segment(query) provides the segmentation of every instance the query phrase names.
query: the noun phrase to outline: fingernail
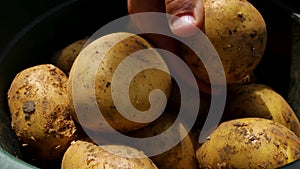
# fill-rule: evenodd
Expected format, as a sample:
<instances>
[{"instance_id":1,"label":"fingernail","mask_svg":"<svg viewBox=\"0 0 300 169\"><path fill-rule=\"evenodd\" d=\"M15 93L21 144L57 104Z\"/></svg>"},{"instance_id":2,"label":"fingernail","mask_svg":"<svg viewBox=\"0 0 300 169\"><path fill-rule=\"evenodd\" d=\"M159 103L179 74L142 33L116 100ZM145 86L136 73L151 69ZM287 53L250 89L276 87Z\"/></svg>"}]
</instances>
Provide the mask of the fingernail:
<instances>
[{"instance_id":1,"label":"fingernail","mask_svg":"<svg viewBox=\"0 0 300 169\"><path fill-rule=\"evenodd\" d=\"M174 29L175 29L191 24L195 21L194 17L190 15L186 15L179 17L175 17L177 18L173 20L171 24Z\"/></svg>"},{"instance_id":2,"label":"fingernail","mask_svg":"<svg viewBox=\"0 0 300 169\"><path fill-rule=\"evenodd\" d=\"M171 20L170 25L171 29L173 33L179 36L181 36L185 37L190 36L194 34L196 30L196 29L195 25L194 27L195 19L193 16L189 15L182 15L184 16L174 18Z\"/></svg>"}]
</instances>

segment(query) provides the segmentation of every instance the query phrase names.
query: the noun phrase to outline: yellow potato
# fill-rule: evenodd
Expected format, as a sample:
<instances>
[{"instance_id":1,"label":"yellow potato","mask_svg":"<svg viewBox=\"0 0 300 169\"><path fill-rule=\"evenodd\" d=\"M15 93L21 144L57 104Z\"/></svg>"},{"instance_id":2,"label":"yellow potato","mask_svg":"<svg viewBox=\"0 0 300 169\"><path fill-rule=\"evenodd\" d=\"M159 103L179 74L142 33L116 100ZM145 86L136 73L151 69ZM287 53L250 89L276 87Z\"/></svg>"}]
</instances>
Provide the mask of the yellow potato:
<instances>
[{"instance_id":1,"label":"yellow potato","mask_svg":"<svg viewBox=\"0 0 300 169\"><path fill-rule=\"evenodd\" d=\"M199 93L199 102L197 103L194 100L194 96L192 97L188 97L191 95L187 94L187 98L183 98L183 101L181 97L180 89L176 83L172 81L172 89L169 97L168 102L166 109L167 112L173 112L173 114L180 111L180 107L184 104L188 107L195 107L195 103L196 104L199 104L199 107L197 111L197 116L195 120L196 121L194 126L192 127L197 129L202 128L204 124L210 109L211 103L211 95L206 93L200 92ZM186 116L191 116L196 112L187 111L185 112L181 112Z\"/></svg>"},{"instance_id":2,"label":"yellow potato","mask_svg":"<svg viewBox=\"0 0 300 169\"><path fill-rule=\"evenodd\" d=\"M163 140L157 140L158 143L163 142L159 146L155 147L151 146L151 149L161 150L166 144L171 143L178 134L183 139L179 143L172 148L160 154L150 157L157 166L160 169L197 169L197 162L195 154L194 143L195 143L195 139L192 132L188 133L183 123L180 123L172 132L171 136ZM158 119L149 125L141 129L132 132L127 135L135 137L141 138L148 137L152 137L164 132L172 125L177 116L173 113L169 112L164 112L164 114Z\"/></svg>"},{"instance_id":3,"label":"yellow potato","mask_svg":"<svg viewBox=\"0 0 300 169\"><path fill-rule=\"evenodd\" d=\"M267 39L267 35L266 26L263 18L258 10L246 0L204 0L204 25L203 30L217 51L219 55L223 65L226 77L227 84L230 84L238 82L254 70L263 56L266 47ZM197 78L206 83L210 83L208 75L203 64L194 53L185 46L182 46L183 50L182 56L186 62L191 68ZM213 74L217 80L222 68L216 64L216 59L208 58L207 66L212 68ZM213 85L218 85L222 81L218 81Z\"/></svg>"},{"instance_id":4,"label":"yellow potato","mask_svg":"<svg viewBox=\"0 0 300 169\"><path fill-rule=\"evenodd\" d=\"M94 106L96 103L105 119L111 127L120 132L125 132L135 130L144 127L149 124L152 120L147 122L140 122L140 119L136 121L126 118L117 110L118 105L114 104L118 101L121 110L124 114L133 113L136 109L138 114L144 112L143 118L155 114L160 114L163 110L166 104L162 99L167 100L169 96L171 88L171 77L168 72L167 66L159 53L155 51L149 43L138 35L122 32L109 34L94 41L83 49L75 61L71 69L68 84L68 90L73 116L77 118L82 126L91 130L108 132L108 128L103 121L99 120L99 114L95 113ZM150 106L151 95L150 94L154 89L158 89L163 92L164 98L152 98L152 102ZM149 68L140 71L131 79L127 75L135 70L140 68L143 64ZM74 90L73 86L75 82L84 88L82 93L80 90L78 95L74 96ZM143 49L147 49L143 54L135 55L139 58L135 58L132 54ZM77 113L74 106L81 106L83 112ZM119 68L121 64L128 63L131 58L130 65ZM112 85L119 86L112 90ZM118 89L122 90L122 92L115 91ZM112 94L116 96L114 101ZM158 68L164 69L165 71L159 70ZM113 81L113 77L118 80ZM127 90L125 85L129 85ZM89 66L91 63L96 65ZM76 105L73 104L75 99ZM133 61L138 63L131 63ZM129 96L124 98L125 95ZM133 57L128 57L130 55ZM149 111L145 113L148 109ZM85 122L80 122L80 120Z\"/></svg>"},{"instance_id":5,"label":"yellow potato","mask_svg":"<svg viewBox=\"0 0 300 169\"><path fill-rule=\"evenodd\" d=\"M86 37L85 39L81 39L74 42L65 47L61 50L60 50L58 54L52 58L52 60L53 64L63 71L67 74L68 74L71 68L74 61L84 46L88 39Z\"/></svg>"},{"instance_id":6,"label":"yellow potato","mask_svg":"<svg viewBox=\"0 0 300 169\"><path fill-rule=\"evenodd\" d=\"M12 127L20 141L26 155L23 155L27 158L38 160L45 162L60 160L60 159L72 140L76 139L76 127L69 110L69 101L66 88L67 76L58 68L50 64L42 64L25 69L16 75L12 82L8 92L8 103L11 114L12 123L11 123Z\"/></svg>"},{"instance_id":7,"label":"yellow potato","mask_svg":"<svg viewBox=\"0 0 300 169\"><path fill-rule=\"evenodd\" d=\"M293 110L287 102L282 96L267 85L259 84L250 84L248 85L241 85L233 88L228 94L227 105L226 104L225 115L229 119L245 117L258 117L270 119L279 123L287 127L293 131L298 136L300 136L300 124L298 118Z\"/></svg>"},{"instance_id":8,"label":"yellow potato","mask_svg":"<svg viewBox=\"0 0 300 169\"><path fill-rule=\"evenodd\" d=\"M99 169L112 168L116 169L120 168L133 169L158 169L153 162L139 150L127 146L119 145L106 145L98 146L94 144L87 141L81 140L77 141L72 143L65 153L61 165L61 169L77 169L90 168ZM136 158L133 156L138 156L142 158Z\"/></svg>"},{"instance_id":9,"label":"yellow potato","mask_svg":"<svg viewBox=\"0 0 300 169\"><path fill-rule=\"evenodd\" d=\"M255 168L262 168L271 169L280 167L292 162L300 158L300 139L290 130L286 127L269 119L257 118L244 118L242 119L237 119L221 123L217 128L196 152L197 159L200 167L203 168L246 168L250 169Z\"/></svg>"}]
</instances>

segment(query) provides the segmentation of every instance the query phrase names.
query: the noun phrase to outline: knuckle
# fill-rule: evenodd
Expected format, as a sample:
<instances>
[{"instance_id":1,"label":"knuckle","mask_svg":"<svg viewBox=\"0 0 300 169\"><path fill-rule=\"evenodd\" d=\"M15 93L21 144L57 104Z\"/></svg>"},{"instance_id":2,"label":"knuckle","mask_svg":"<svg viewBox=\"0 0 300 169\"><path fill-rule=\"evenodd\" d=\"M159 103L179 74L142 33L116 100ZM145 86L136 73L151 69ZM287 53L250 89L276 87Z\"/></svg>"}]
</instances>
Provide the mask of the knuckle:
<instances>
[{"instance_id":1,"label":"knuckle","mask_svg":"<svg viewBox=\"0 0 300 169\"><path fill-rule=\"evenodd\" d=\"M193 11L195 7L197 1L195 0L167 0L165 1L166 7L166 12L172 15L180 16L184 14L188 14L193 13Z\"/></svg>"}]
</instances>

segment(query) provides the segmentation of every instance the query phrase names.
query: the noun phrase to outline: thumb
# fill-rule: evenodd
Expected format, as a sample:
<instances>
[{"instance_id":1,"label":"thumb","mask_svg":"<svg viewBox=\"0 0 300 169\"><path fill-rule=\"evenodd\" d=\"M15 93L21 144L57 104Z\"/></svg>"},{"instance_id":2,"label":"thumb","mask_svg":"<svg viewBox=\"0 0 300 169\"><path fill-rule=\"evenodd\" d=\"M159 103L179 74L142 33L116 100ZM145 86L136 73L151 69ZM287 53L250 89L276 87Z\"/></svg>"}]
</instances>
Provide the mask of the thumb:
<instances>
[{"instance_id":1,"label":"thumb","mask_svg":"<svg viewBox=\"0 0 300 169\"><path fill-rule=\"evenodd\" d=\"M170 27L173 33L177 35L178 36L186 37L190 36L194 34L198 31L198 28L201 28L204 18L204 9L202 0L165 0L166 12L172 16L168 18Z\"/></svg>"}]
</instances>

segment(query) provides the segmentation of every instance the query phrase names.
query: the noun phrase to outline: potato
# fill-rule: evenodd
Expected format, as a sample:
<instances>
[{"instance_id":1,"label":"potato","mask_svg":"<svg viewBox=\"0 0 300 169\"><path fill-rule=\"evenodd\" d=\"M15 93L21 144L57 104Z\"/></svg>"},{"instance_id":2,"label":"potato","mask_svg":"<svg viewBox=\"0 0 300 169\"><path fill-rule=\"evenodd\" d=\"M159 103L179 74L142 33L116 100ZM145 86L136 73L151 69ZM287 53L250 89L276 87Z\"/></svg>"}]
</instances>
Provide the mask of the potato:
<instances>
[{"instance_id":1,"label":"potato","mask_svg":"<svg viewBox=\"0 0 300 169\"><path fill-rule=\"evenodd\" d=\"M227 104L225 110L225 116L230 119L236 118L247 117L258 117L270 119L279 123L287 127L293 131L298 136L300 136L300 126L299 121L296 114L284 98L278 93L268 86L263 84L250 84L248 85L244 85L238 86L232 89L228 94Z\"/></svg>"},{"instance_id":2,"label":"potato","mask_svg":"<svg viewBox=\"0 0 300 169\"><path fill-rule=\"evenodd\" d=\"M99 114L95 113L94 106L96 101L98 107L105 119L111 127L120 132L126 132L138 129L144 127L151 122L147 122L133 121L121 115L117 109L116 100L123 107L121 111L126 114L137 109L138 113L143 112L145 119L148 115L159 114L164 110L166 102L158 98L152 99L153 102L150 105L149 96L154 89L159 89L164 95L165 101L169 97L171 86L171 77L168 72L167 66L159 53L155 51L149 43L138 35L123 32L119 32L106 35L92 42L84 48L76 59L71 69L68 84L68 91L73 115L81 124L85 128L96 131L108 132L109 128L104 121L99 120ZM115 72L121 63L124 65L124 60L129 58L128 56L143 49L148 49L142 54L138 55L138 58L133 60L139 63L131 63L122 70L118 69L118 76ZM121 78L126 76L135 69L139 69L141 65L146 65L151 67L137 73L132 79L128 78L121 80ZM73 87L75 81L78 86L83 86L84 92L80 92L77 96L73 96L75 89ZM74 106L77 106L84 111L77 113ZM112 92L112 85L120 84ZM117 88L123 88L122 92L116 92ZM113 101L112 93L118 97ZM158 70L157 67L165 69L166 71ZM113 82L113 77L119 81ZM129 90L124 87L127 83ZM90 64L97 64L92 66L86 66ZM128 98L124 98L124 95L128 95ZM148 109L151 110L145 114ZM76 105L73 104L75 99Z\"/></svg>"},{"instance_id":3,"label":"potato","mask_svg":"<svg viewBox=\"0 0 300 169\"><path fill-rule=\"evenodd\" d=\"M86 39L81 39L74 42L65 47L58 52L57 55L52 58L52 63L67 74L68 75L70 70L72 66L74 61L84 46L88 39L89 38L84 38Z\"/></svg>"},{"instance_id":4,"label":"potato","mask_svg":"<svg viewBox=\"0 0 300 169\"><path fill-rule=\"evenodd\" d=\"M137 169L158 169L153 162L139 150L127 146L119 145L104 145L98 146L90 142L83 140L79 140L72 143L65 153L61 165L61 169L90 168L98 169L111 168L118 169L116 168ZM134 156L144 157L142 158L134 158Z\"/></svg>"},{"instance_id":5,"label":"potato","mask_svg":"<svg viewBox=\"0 0 300 169\"><path fill-rule=\"evenodd\" d=\"M160 146L155 147L151 146L151 150L157 149L160 150L167 144L173 142L174 138L178 136L178 132L180 137L183 137L181 141L176 145L172 148L160 154L150 157L155 164L156 164L159 169L197 169L197 160L195 154L194 144L195 142L194 137L192 137L192 131L188 134L186 128L183 123L180 123L172 132L171 136L165 140L157 140ZM139 138L152 137L164 132L172 125L177 116L171 112L164 112L164 114L158 119L149 125L141 129L128 133L128 135ZM150 145L145 145L150 147Z\"/></svg>"},{"instance_id":6,"label":"potato","mask_svg":"<svg viewBox=\"0 0 300 169\"><path fill-rule=\"evenodd\" d=\"M252 73L251 73L247 75L238 82L233 84L232 86L228 86L229 89L234 87L237 86L247 84L252 84L256 83L256 77L253 71Z\"/></svg>"},{"instance_id":7,"label":"potato","mask_svg":"<svg viewBox=\"0 0 300 169\"><path fill-rule=\"evenodd\" d=\"M198 103L193 100L195 100L194 95L186 94L186 98L182 98L180 90L176 82L172 82L172 88L165 111L174 114L180 111L181 106L186 105L186 107L194 109L195 105L199 103L199 107L196 113L197 113L196 121L194 126L192 127L197 129L202 128L206 120L206 118L209 112L211 104L211 100L212 96L210 94L204 93L200 91L199 94L200 98ZM189 117L193 116L194 110L191 111L189 110L185 112L183 112L185 117L189 116ZM189 121L190 123L193 121ZM166 120L169 121L171 120Z\"/></svg>"},{"instance_id":8,"label":"potato","mask_svg":"<svg viewBox=\"0 0 300 169\"><path fill-rule=\"evenodd\" d=\"M205 168L262 168L271 169L280 167L292 162L300 158L300 139L290 130L286 127L278 123L268 119L258 118L244 118L242 119L237 119L221 123L217 128L196 152L197 159L200 167Z\"/></svg>"},{"instance_id":9,"label":"potato","mask_svg":"<svg viewBox=\"0 0 300 169\"><path fill-rule=\"evenodd\" d=\"M259 11L246 0L204 0L204 25L203 30L215 48L219 55L221 61L223 65L227 84L230 84L238 82L253 71L260 62L265 50L267 41L267 34L265 22ZM197 78L206 83L210 83L210 81L206 70L203 64L193 52L185 46L183 45L182 56L186 62L191 68ZM211 67L213 71L212 75L217 79L219 79L221 68L216 63L216 59L207 58L206 66ZM219 85L222 81L218 80L215 85ZM205 53L202 53L205 58Z\"/></svg>"},{"instance_id":10,"label":"potato","mask_svg":"<svg viewBox=\"0 0 300 169\"><path fill-rule=\"evenodd\" d=\"M50 64L41 64L23 70L16 75L12 82L8 92L8 103L11 114L11 125L21 143L25 153L24 157L34 160L40 160L44 162L60 160L60 159L72 140L76 139L76 127L69 110L69 101L66 88L67 76L58 68Z\"/></svg>"}]
</instances>

